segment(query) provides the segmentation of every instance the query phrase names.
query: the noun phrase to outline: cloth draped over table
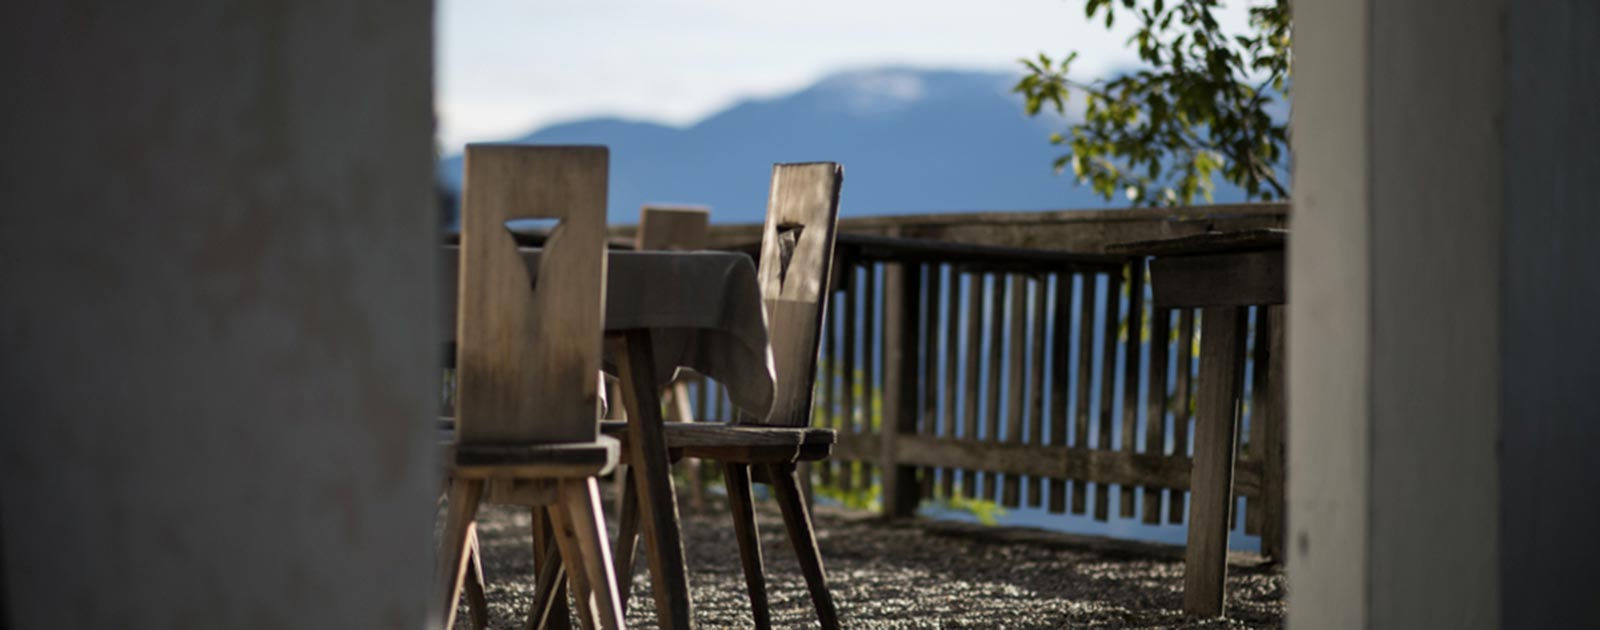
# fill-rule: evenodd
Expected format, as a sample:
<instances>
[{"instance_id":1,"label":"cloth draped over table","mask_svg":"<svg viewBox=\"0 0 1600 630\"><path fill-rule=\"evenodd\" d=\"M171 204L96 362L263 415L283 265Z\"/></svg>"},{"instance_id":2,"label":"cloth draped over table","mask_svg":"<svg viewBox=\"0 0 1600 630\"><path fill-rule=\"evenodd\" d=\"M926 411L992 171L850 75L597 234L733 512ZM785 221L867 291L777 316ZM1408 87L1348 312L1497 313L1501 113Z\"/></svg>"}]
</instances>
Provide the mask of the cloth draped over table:
<instances>
[{"instance_id":1,"label":"cloth draped over table","mask_svg":"<svg viewBox=\"0 0 1600 630\"><path fill-rule=\"evenodd\" d=\"M680 368L688 368L717 381L726 388L730 401L747 416L765 419L773 406L775 373L755 266L747 255L725 252L651 252L611 251L608 256L605 329L609 332L640 329L650 329L657 387L672 382ZM458 272L457 248L446 248L447 269L445 309L446 339L455 338L455 300ZM536 278L540 249L524 248L520 250L530 278ZM605 370L615 373L612 357L605 357Z\"/></svg>"}]
</instances>

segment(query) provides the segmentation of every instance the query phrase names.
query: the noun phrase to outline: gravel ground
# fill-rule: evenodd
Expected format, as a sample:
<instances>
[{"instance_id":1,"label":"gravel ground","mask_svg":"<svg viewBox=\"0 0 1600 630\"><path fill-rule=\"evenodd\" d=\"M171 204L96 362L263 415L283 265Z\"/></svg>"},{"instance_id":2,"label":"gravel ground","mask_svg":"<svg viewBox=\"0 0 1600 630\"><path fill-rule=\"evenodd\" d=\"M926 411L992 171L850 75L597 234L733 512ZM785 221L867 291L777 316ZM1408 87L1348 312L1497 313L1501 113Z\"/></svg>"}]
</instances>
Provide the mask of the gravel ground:
<instances>
[{"instance_id":1,"label":"gravel ground","mask_svg":"<svg viewBox=\"0 0 1600 630\"><path fill-rule=\"evenodd\" d=\"M819 506L814 515L832 592L846 628L1279 628L1285 615L1283 571L1253 554L1230 554L1228 619L1202 621L1182 616L1182 548L1038 531L919 520L890 524L864 513ZM711 497L708 509L698 514L683 504L685 540L696 620L703 628L748 628L752 622L730 521L720 497ZM531 560L528 510L486 505L479 513L492 628L521 628L530 602L534 568ZM815 616L775 504L758 500L758 516L774 625L783 628L816 627ZM626 621L634 628L656 628L649 577L641 556ZM457 628L467 628L464 602Z\"/></svg>"}]
</instances>

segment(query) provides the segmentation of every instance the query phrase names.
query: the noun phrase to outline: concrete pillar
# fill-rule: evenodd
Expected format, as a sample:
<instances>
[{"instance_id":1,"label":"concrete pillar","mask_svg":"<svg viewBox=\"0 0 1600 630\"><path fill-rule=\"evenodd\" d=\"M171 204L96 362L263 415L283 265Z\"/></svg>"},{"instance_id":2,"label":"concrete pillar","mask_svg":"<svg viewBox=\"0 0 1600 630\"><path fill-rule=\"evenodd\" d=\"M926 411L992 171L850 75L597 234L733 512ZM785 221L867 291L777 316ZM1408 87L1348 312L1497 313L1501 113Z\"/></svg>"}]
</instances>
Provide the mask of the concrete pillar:
<instances>
[{"instance_id":1,"label":"concrete pillar","mask_svg":"<svg viewBox=\"0 0 1600 630\"><path fill-rule=\"evenodd\" d=\"M1592 321L1600 309L1600 258L1589 242L1600 230L1593 207L1600 121L1592 105L1600 93L1595 39L1600 20L1592 1L1504 2L1494 0L1305 0L1296 3L1294 236L1290 246L1289 615L1293 628L1422 628L1555 627L1600 618L1580 572L1600 561L1592 533L1595 494L1600 476L1590 465L1600 444L1591 396L1600 344Z\"/></svg>"},{"instance_id":2,"label":"concrete pillar","mask_svg":"<svg viewBox=\"0 0 1600 630\"><path fill-rule=\"evenodd\" d=\"M432 183L432 3L418 0L220 0L111 3L67 0L9 4L0 11L0 125L5 130L0 168L0 418L0 553L5 573L0 625L15 628L414 628L424 625L436 477L431 436L438 378L434 328L437 220Z\"/></svg>"}]
</instances>

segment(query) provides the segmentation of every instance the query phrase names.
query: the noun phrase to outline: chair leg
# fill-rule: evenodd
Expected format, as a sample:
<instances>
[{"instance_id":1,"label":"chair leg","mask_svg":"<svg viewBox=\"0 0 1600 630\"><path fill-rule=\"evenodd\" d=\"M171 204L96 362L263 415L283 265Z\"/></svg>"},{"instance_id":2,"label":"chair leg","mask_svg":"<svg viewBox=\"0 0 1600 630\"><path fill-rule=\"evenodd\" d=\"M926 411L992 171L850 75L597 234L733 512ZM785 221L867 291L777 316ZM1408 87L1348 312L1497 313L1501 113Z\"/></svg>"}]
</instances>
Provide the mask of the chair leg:
<instances>
[{"instance_id":1,"label":"chair leg","mask_svg":"<svg viewBox=\"0 0 1600 630\"><path fill-rule=\"evenodd\" d=\"M563 481L558 492L565 519L570 527L570 537L582 558L575 560L581 567L574 566L574 572L583 571L586 575L586 583L594 601L595 618L605 630L619 630L623 625L623 614L608 546L597 484L592 477L580 480Z\"/></svg>"},{"instance_id":2,"label":"chair leg","mask_svg":"<svg viewBox=\"0 0 1600 630\"><path fill-rule=\"evenodd\" d=\"M552 528L559 547L563 565L567 566L568 583L584 630L593 630L595 626L596 612L594 608L594 600L586 572L583 568L584 560L581 550L575 539L574 531L567 508L559 498L549 509Z\"/></svg>"},{"instance_id":3,"label":"chair leg","mask_svg":"<svg viewBox=\"0 0 1600 630\"><path fill-rule=\"evenodd\" d=\"M484 630L488 624L488 610L486 598L486 580L483 572L481 551L479 538L474 527L470 533L467 550L468 554L467 573L464 586L471 625L475 630Z\"/></svg>"},{"instance_id":4,"label":"chair leg","mask_svg":"<svg viewBox=\"0 0 1600 630\"><path fill-rule=\"evenodd\" d=\"M826 630L835 630L840 627L835 607L826 582L826 578L810 517L793 463L768 465L769 479L781 508L786 527L808 586L822 626Z\"/></svg>"},{"instance_id":5,"label":"chair leg","mask_svg":"<svg viewBox=\"0 0 1600 630\"><path fill-rule=\"evenodd\" d=\"M724 476L739 550L756 628L763 630L771 628L770 613L764 579L762 554L759 542L757 522L754 511L748 464L724 464Z\"/></svg>"},{"instance_id":6,"label":"chair leg","mask_svg":"<svg viewBox=\"0 0 1600 630\"><path fill-rule=\"evenodd\" d=\"M623 489L619 503L620 511L618 527L619 531L615 544L614 559L614 572L620 597L621 609L626 612L633 579L639 541L640 510L637 484L633 476L629 474L623 478Z\"/></svg>"},{"instance_id":7,"label":"chair leg","mask_svg":"<svg viewBox=\"0 0 1600 630\"><path fill-rule=\"evenodd\" d=\"M625 339L608 338L623 384L622 388L628 413L628 459L632 475L639 485L642 530L648 547L648 555L658 619L662 628L669 630L685 630L693 627L693 612L678 511L660 413L659 395L655 387L653 348L648 328L627 331Z\"/></svg>"},{"instance_id":8,"label":"chair leg","mask_svg":"<svg viewBox=\"0 0 1600 630\"><path fill-rule=\"evenodd\" d=\"M460 596L462 581L466 570L468 541L473 534L475 518L483 488L483 481L457 478L450 483L447 515L436 567L435 586L436 601L443 615L444 628L452 628Z\"/></svg>"},{"instance_id":9,"label":"chair leg","mask_svg":"<svg viewBox=\"0 0 1600 630\"><path fill-rule=\"evenodd\" d=\"M571 630L565 569L547 509L543 507L534 507L532 511L532 528L535 565L538 569L535 585L534 600L526 630Z\"/></svg>"}]
</instances>

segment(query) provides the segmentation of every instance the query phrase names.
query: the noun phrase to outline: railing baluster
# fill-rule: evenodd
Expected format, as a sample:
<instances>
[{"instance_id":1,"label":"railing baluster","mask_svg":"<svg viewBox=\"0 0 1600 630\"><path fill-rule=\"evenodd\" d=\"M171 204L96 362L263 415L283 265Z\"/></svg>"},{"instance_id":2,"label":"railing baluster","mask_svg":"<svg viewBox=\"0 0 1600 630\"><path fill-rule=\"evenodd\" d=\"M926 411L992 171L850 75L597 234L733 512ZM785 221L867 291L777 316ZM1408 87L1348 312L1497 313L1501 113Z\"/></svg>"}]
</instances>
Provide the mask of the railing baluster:
<instances>
[{"instance_id":1,"label":"railing baluster","mask_svg":"<svg viewBox=\"0 0 1600 630\"><path fill-rule=\"evenodd\" d=\"M923 360L923 376L917 381L922 387L922 408L919 423L919 433L924 436L935 436L938 431L940 395L937 389L940 354L938 350L940 319L939 315L940 297L939 266L931 263L922 266L924 302L921 306L925 321L923 347L921 354ZM925 467L919 470L919 485L921 497L930 501L934 495L935 468Z\"/></svg>"},{"instance_id":2,"label":"railing baluster","mask_svg":"<svg viewBox=\"0 0 1600 630\"><path fill-rule=\"evenodd\" d=\"M1174 389L1173 456L1188 457L1188 438L1191 417L1190 403L1192 399L1191 376L1193 368L1192 353L1195 325L1195 309L1183 308L1180 312L1175 385ZM1169 523L1181 523L1184 519L1187 490L1175 488L1169 491L1168 518Z\"/></svg>"},{"instance_id":3,"label":"railing baluster","mask_svg":"<svg viewBox=\"0 0 1600 630\"><path fill-rule=\"evenodd\" d=\"M1148 408L1146 422L1145 454L1163 455L1166 441L1167 390L1172 310L1168 309L1151 309L1151 350L1148 374ZM1143 522L1147 524L1159 524L1163 490L1155 486L1145 486L1144 494Z\"/></svg>"},{"instance_id":4,"label":"railing baluster","mask_svg":"<svg viewBox=\"0 0 1600 630\"><path fill-rule=\"evenodd\" d=\"M1026 287L1024 277L1014 273L1006 276L997 276L997 283L1002 279L1006 281L1010 298L1007 308L1009 319L1006 334L1008 338L1006 380L1006 397L1005 438L1007 443L1020 445L1024 437L1026 377L1024 371L1027 359L1026 335L1027 331ZM1020 479L1018 475L1008 473L1003 480L1002 504L1011 508L1020 507Z\"/></svg>"},{"instance_id":5,"label":"railing baluster","mask_svg":"<svg viewBox=\"0 0 1600 630\"><path fill-rule=\"evenodd\" d=\"M1078 359L1077 366L1076 410L1074 422L1074 446L1085 449L1089 447L1090 396L1095 313L1095 287L1097 280L1094 274L1079 274L1079 306L1080 310ZM1082 479L1074 479L1072 486L1071 511L1075 514L1085 514L1088 483Z\"/></svg>"},{"instance_id":6,"label":"railing baluster","mask_svg":"<svg viewBox=\"0 0 1600 630\"><path fill-rule=\"evenodd\" d=\"M1003 369L1003 336L1005 320L1006 288L1003 275L991 274L988 279L991 288L990 315L993 323L989 330L986 382L985 417L985 439L992 444L1000 442L1001 384ZM992 469L984 471L984 499L999 500L998 486L999 474Z\"/></svg>"},{"instance_id":7,"label":"railing baluster","mask_svg":"<svg viewBox=\"0 0 1600 630\"><path fill-rule=\"evenodd\" d=\"M902 436L914 438L918 417L917 377L919 364L916 358L917 345L920 340L918 311L921 289L919 268L910 262L886 267L885 290L885 307L884 364L887 370L884 389L885 415L880 433L882 470L883 508L886 516L896 518L914 515L919 499L915 465L902 465L896 460L897 442Z\"/></svg>"},{"instance_id":8,"label":"railing baluster","mask_svg":"<svg viewBox=\"0 0 1600 630\"><path fill-rule=\"evenodd\" d=\"M879 324L877 308L879 264L869 263L862 266L863 281L856 295L863 310L860 332L861 338L860 346L863 357L860 369L861 399L854 402L863 408L861 427L862 433L873 433L872 425L874 418L872 399L875 391L882 392L874 367L875 352L879 351L875 332ZM859 463L863 487L871 487L873 476L870 460L863 460ZM876 419L879 427L876 431L880 436L885 425L880 414Z\"/></svg>"},{"instance_id":9,"label":"railing baluster","mask_svg":"<svg viewBox=\"0 0 1600 630\"><path fill-rule=\"evenodd\" d=\"M943 265L948 281L946 327L946 336L943 351L945 368L943 382L943 420L939 431L945 439L955 439L959 420L956 394L959 383L959 375L961 280L957 269L952 265ZM956 468L943 468L940 473L943 498L949 500L954 497Z\"/></svg>"},{"instance_id":10,"label":"railing baluster","mask_svg":"<svg viewBox=\"0 0 1600 630\"><path fill-rule=\"evenodd\" d=\"M1072 348L1071 321L1073 310L1072 296L1073 276L1069 273L1056 273L1055 280L1054 328L1051 357L1051 425L1049 439L1050 445L1065 448L1069 442L1067 435L1068 425L1069 401ZM1068 479L1057 477L1050 480L1049 512L1060 513L1065 511Z\"/></svg>"},{"instance_id":11,"label":"railing baluster","mask_svg":"<svg viewBox=\"0 0 1600 630\"><path fill-rule=\"evenodd\" d=\"M1047 422L1044 412L1045 393L1047 389L1045 359L1047 351L1046 334L1047 301L1049 277L1043 275L1027 280L1032 301L1029 342L1031 349L1030 368L1027 373L1029 382L1028 409L1029 434L1028 443L1037 446L1044 446L1044 428ZM1044 477L1030 477L1028 481L1027 506L1039 507L1042 503Z\"/></svg>"},{"instance_id":12,"label":"railing baluster","mask_svg":"<svg viewBox=\"0 0 1600 630\"><path fill-rule=\"evenodd\" d=\"M1281 563L1285 558L1285 513L1284 424L1286 416L1285 381L1286 312L1283 305L1265 306L1268 327L1265 389L1266 395L1256 412L1264 428L1262 439L1263 464L1262 468L1263 522L1261 532L1261 553Z\"/></svg>"},{"instance_id":13,"label":"railing baluster","mask_svg":"<svg viewBox=\"0 0 1600 630\"><path fill-rule=\"evenodd\" d=\"M1113 426L1118 340L1118 327L1120 323L1121 274L1114 271L1106 275L1105 313L1102 342L1102 360L1099 404L1099 422L1095 448L1103 450L1115 449L1113 438ZM1095 502L1094 519L1102 521L1108 520L1111 484L1097 481L1095 489Z\"/></svg>"},{"instance_id":14,"label":"railing baluster","mask_svg":"<svg viewBox=\"0 0 1600 630\"><path fill-rule=\"evenodd\" d=\"M839 373L840 385L841 423L851 435L869 433L866 428L857 426L855 415L855 392L857 357L856 352L859 281L857 282L858 268L852 264L844 270L845 285L840 304L843 321L840 353L836 369ZM838 480L840 489L847 492L855 490L857 462L845 462L843 474Z\"/></svg>"},{"instance_id":15,"label":"railing baluster","mask_svg":"<svg viewBox=\"0 0 1600 630\"><path fill-rule=\"evenodd\" d=\"M1249 423L1241 438L1244 442L1238 450L1238 459L1242 461L1263 462L1262 449L1265 443L1264 433L1265 425L1261 418L1265 392L1268 334L1267 316L1265 307L1247 308L1248 321L1252 322L1248 364L1250 388L1250 399L1248 411L1241 420ZM1262 525L1261 502L1260 496L1253 496L1246 499L1244 526L1245 533L1258 536Z\"/></svg>"},{"instance_id":16,"label":"railing baluster","mask_svg":"<svg viewBox=\"0 0 1600 630\"><path fill-rule=\"evenodd\" d=\"M966 314L967 320L965 375L965 386L963 404L964 441L977 442L979 438L979 393L982 341L984 329L983 304L983 276L976 273L966 273L966 281L968 301ZM977 470L967 469L962 471L963 492L965 497L971 499L978 498Z\"/></svg>"},{"instance_id":17,"label":"railing baluster","mask_svg":"<svg viewBox=\"0 0 1600 630\"><path fill-rule=\"evenodd\" d=\"M1143 259L1136 258L1128 264L1129 284L1129 305L1126 320L1126 341L1124 353L1123 408L1121 450L1131 456L1135 451L1139 406L1140 370L1143 339L1144 268ZM1136 514L1135 503L1135 490L1133 486L1123 484L1120 488L1119 505L1119 515L1123 518L1134 518Z\"/></svg>"},{"instance_id":18,"label":"railing baluster","mask_svg":"<svg viewBox=\"0 0 1600 630\"><path fill-rule=\"evenodd\" d=\"M861 306L864 311L861 316L867 322L862 325L861 350L866 365L862 369L862 387L870 391L866 393L866 414L862 414L861 424L864 429L882 436L883 428L890 425L883 415L882 404L876 410L872 404L872 392L883 393L883 374L877 371L878 360L883 357L883 345L879 343L883 338L883 310L881 306L889 294L879 290L878 278L882 277L885 264L868 264L861 268L866 275L866 288L862 289L867 302ZM871 458L861 460L861 471L869 484L880 471ZM872 429L875 421L878 429Z\"/></svg>"}]
</instances>

